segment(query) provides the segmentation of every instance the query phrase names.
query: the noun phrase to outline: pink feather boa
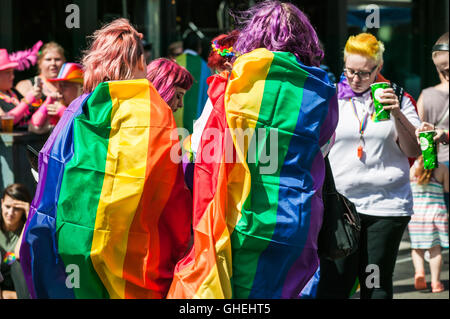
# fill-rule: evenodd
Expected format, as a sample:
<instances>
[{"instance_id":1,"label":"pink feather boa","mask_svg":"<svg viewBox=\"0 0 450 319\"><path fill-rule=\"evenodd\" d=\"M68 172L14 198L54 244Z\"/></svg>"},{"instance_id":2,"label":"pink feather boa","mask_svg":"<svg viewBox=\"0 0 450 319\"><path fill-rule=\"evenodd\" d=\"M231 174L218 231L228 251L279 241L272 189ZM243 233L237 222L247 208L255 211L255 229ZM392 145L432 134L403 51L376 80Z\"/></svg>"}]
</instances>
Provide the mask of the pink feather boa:
<instances>
[{"instance_id":1,"label":"pink feather boa","mask_svg":"<svg viewBox=\"0 0 450 319\"><path fill-rule=\"evenodd\" d=\"M31 49L20 51L15 52L10 54L9 57L10 60L19 63L18 67L16 69L20 71L22 71L36 64L38 58L38 54L39 50L43 44L43 42L42 41L38 41Z\"/></svg>"}]
</instances>

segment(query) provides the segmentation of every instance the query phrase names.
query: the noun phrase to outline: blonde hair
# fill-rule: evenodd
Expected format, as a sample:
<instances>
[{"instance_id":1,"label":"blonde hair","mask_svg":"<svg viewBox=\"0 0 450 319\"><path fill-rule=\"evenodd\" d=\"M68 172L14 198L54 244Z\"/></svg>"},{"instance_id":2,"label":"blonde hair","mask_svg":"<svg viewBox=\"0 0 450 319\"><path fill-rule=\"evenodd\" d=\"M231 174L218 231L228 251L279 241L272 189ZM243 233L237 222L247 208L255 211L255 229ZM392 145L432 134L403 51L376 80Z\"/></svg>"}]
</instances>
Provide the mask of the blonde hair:
<instances>
[{"instance_id":1,"label":"blonde hair","mask_svg":"<svg viewBox=\"0 0 450 319\"><path fill-rule=\"evenodd\" d=\"M414 175L417 179L417 183L420 185L424 185L428 184L432 176L434 169L425 169L424 166L424 160L422 155L420 155L417 159L417 165L414 172Z\"/></svg>"},{"instance_id":2,"label":"blonde hair","mask_svg":"<svg viewBox=\"0 0 450 319\"><path fill-rule=\"evenodd\" d=\"M66 60L65 55L65 51L63 47L57 43L53 41L52 41L43 45L43 46L38 55L37 66L38 64L39 73L41 72L40 67L40 65L46 54L51 50L56 50L62 58L64 64Z\"/></svg>"},{"instance_id":3,"label":"blonde hair","mask_svg":"<svg viewBox=\"0 0 450 319\"><path fill-rule=\"evenodd\" d=\"M345 46L344 53L344 62L349 54L356 54L372 59L378 63L383 61L383 54L385 50L384 44L380 41L378 41L374 35L367 33L361 33L355 36L350 36Z\"/></svg>"},{"instance_id":4,"label":"blonde hair","mask_svg":"<svg viewBox=\"0 0 450 319\"><path fill-rule=\"evenodd\" d=\"M134 69L141 61L144 51L142 43L142 34L137 32L127 19L119 18L104 26L99 30L95 31L92 37L93 41L89 49L85 54L82 60L84 71L84 85L83 89L85 93L92 92L98 84L107 81L132 79Z\"/></svg>"}]
</instances>

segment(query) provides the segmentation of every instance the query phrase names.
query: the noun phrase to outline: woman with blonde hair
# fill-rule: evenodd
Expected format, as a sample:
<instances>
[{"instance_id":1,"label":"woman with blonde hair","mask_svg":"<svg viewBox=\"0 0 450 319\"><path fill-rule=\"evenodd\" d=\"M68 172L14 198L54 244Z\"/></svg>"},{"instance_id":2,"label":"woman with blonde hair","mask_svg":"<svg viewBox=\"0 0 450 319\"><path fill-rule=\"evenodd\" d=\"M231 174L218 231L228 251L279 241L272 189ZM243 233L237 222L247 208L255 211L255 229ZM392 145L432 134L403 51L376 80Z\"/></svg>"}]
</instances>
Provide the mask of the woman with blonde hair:
<instances>
[{"instance_id":1,"label":"woman with blonde hair","mask_svg":"<svg viewBox=\"0 0 450 319\"><path fill-rule=\"evenodd\" d=\"M182 166L171 159L171 149L178 145L178 140L171 138L176 126L171 110L147 79L142 36L126 19L117 19L93 33L93 40L82 61L84 69L84 93L69 105L40 153L39 181L21 249L24 270L31 295L36 298L164 298L171 284L175 263L184 255L190 238L191 197L183 182Z\"/></svg>"},{"instance_id":2,"label":"woman with blonde hair","mask_svg":"<svg viewBox=\"0 0 450 319\"><path fill-rule=\"evenodd\" d=\"M318 298L348 298L358 276L362 299L390 299L394 296L392 278L401 238L413 212L413 203L409 177L409 164L408 157L416 157L420 155L420 149L415 136L415 130L420 124L411 96L399 89L394 91L395 84L390 82L390 87L380 92L379 100L390 113L390 120L376 121L371 91L371 85L376 82L389 82L380 74L383 64L384 44L371 34L362 33L348 38L344 52L344 72L338 84L339 122L336 131L336 139L329 156L337 190L354 203L361 219L361 237L358 251L349 256L335 261L321 260L321 276L317 294ZM377 282L373 283L370 279L371 271L367 272L369 265L377 265Z\"/></svg>"},{"instance_id":3,"label":"woman with blonde hair","mask_svg":"<svg viewBox=\"0 0 450 319\"><path fill-rule=\"evenodd\" d=\"M28 96L32 92L39 92L40 97L26 102L32 106L33 113L41 106L49 104L53 100L53 96L58 93L58 87L48 80L57 77L62 66L66 61L63 47L57 43L52 41L45 44L40 51L37 61L38 71L38 75L34 77L27 79L18 82L15 88L24 96ZM29 129L30 131L38 134L46 134L51 128L47 126L42 126L38 127L30 124Z\"/></svg>"},{"instance_id":4,"label":"woman with blonde hair","mask_svg":"<svg viewBox=\"0 0 450 319\"><path fill-rule=\"evenodd\" d=\"M16 86L16 88L24 97L30 91L32 91L34 87L40 84L35 82L38 77L42 83L42 91L43 95L42 99L44 102L47 96L58 91L56 86L47 80L49 79L56 78L62 66L66 60L63 47L54 41L46 43L42 48L38 56L37 66L38 64L38 73L37 77L19 81Z\"/></svg>"}]
</instances>

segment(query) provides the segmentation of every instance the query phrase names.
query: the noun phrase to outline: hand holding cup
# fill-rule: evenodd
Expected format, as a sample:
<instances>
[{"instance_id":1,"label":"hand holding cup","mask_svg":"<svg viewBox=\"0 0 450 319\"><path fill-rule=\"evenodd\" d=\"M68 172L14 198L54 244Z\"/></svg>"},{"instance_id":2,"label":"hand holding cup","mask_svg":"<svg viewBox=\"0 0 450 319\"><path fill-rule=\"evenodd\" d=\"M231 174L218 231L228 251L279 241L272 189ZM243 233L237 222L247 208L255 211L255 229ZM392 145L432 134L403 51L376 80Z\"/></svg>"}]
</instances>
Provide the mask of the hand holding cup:
<instances>
[{"instance_id":1,"label":"hand holding cup","mask_svg":"<svg viewBox=\"0 0 450 319\"><path fill-rule=\"evenodd\" d=\"M399 101L397 96L392 88L387 88L383 90L383 93L379 95L379 102L384 105L383 109L386 110L390 111L390 112L393 116L397 116L400 112L400 108Z\"/></svg>"}]
</instances>

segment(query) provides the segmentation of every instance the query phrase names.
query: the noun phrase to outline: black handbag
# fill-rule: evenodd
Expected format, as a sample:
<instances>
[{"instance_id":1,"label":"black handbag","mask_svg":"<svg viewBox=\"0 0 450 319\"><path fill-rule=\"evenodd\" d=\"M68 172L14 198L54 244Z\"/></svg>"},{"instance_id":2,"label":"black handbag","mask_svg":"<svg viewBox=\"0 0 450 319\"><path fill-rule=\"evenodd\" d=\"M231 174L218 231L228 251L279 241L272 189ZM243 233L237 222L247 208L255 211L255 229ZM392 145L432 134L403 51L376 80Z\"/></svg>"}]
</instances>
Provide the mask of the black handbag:
<instances>
[{"instance_id":1,"label":"black handbag","mask_svg":"<svg viewBox=\"0 0 450 319\"><path fill-rule=\"evenodd\" d=\"M355 252L358 248L361 226L359 216L353 203L348 199L336 190L331 168L328 157L325 157L325 178L322 193L324 208L323 222L319 233L318 242L318 251L319 257L333 260L345 257Z\"/></svg>"}]
</instances>

